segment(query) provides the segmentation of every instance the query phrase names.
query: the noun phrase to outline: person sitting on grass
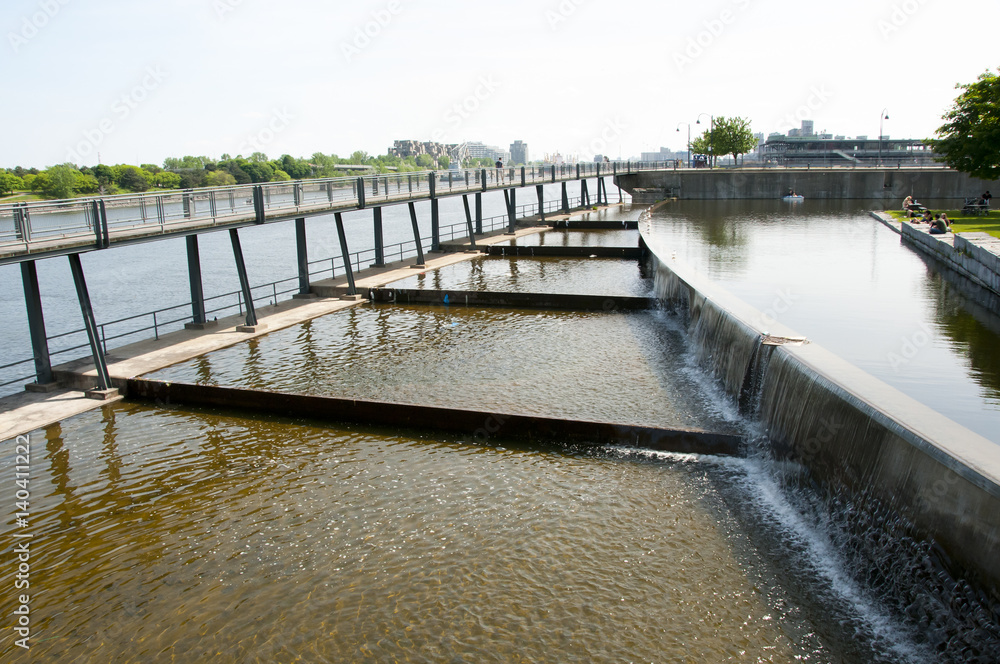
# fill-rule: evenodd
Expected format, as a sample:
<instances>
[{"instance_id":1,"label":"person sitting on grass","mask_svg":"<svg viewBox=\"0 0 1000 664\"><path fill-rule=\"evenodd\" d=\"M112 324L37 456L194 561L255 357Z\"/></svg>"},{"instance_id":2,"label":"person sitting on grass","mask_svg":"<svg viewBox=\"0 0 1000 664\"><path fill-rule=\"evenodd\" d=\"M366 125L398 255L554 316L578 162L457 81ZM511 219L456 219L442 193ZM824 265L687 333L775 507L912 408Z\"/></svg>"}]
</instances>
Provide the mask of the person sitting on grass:
<instances>
[{"instance_id":1,"label":"person sitting on grass","mask_svg":"<svg viewBox=\"0 0 1000 664\"><path fill-rule=\"evenodd\" d=\"M936 214L929 230L929 233L937 235L947 233L950 229L948 225L948 220L945 214Z\"/></svg>"},{"instance_id":2,"label":"person sitting on grass","mask_svg":"<svg viewBox=\"0 0 1000 664\"><path fill-rule=\"evenodd\" d=\"M933 221L932 213L926 208L923 213L922 218L914 223L919 223L923 222L930 223Z\"/></svg>"}]
</instances>

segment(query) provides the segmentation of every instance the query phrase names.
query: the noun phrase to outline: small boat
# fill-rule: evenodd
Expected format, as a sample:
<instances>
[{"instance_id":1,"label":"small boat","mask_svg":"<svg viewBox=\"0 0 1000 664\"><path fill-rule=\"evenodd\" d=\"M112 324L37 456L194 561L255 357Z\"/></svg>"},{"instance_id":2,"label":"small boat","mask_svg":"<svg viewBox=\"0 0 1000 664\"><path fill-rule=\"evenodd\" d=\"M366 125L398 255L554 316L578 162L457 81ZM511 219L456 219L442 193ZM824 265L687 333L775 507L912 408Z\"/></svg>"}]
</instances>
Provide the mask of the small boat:
<instances>
[{"instance_id":1,"label":"small boat","mask_svg":"<svg viewBox=\"0 0 1000 664\"><path fill-rule=\"evenodd\" d=\"M783 201L794 202L800 202L804 201L804 196L797 194L789 194L782 198Z\"/></svg>"}]
</instances>

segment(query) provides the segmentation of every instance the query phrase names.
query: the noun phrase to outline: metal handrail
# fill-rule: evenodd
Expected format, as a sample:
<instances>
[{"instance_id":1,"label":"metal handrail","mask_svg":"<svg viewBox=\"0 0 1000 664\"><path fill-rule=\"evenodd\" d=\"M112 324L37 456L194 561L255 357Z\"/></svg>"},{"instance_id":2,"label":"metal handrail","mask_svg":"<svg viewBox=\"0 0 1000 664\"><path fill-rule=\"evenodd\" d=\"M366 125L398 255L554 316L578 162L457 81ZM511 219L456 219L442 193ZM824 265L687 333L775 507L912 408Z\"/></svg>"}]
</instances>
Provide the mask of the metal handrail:
<instances>
[{"instance_id":1,"label":"metal handrail","mask_svg":"<svg viewBox=\"0 0 1000 664\"><path fill-rule=\"evenodd\" d=\"M152 331L154 339L159 339L161 331L192 320L191 301L97 324L102 350L107 354L110 342ZM270 299L271 304L277 304L282 296L298 292L298 275L250 287L254 304ZM329 273L331 278L346 272L340 255L308 262L310 279ZM244 311L242 290L205 297L205 303L228 299L236 299L231 303L206 309L206 316L237 309L241 315ZM417 253L414 239L383 246L383 256L387 263L402 260ZM439 237L444 240L468 236L467 220L439 227ZM373 247L349 253L351 266L359 271L377 255ZM507 213L483 218L482 225L484 232L506 227L510 221ZM76 345L50 350L50 358L90 349L89 341ZM151 324L117 333L109 333L109 329L128 322L152 318ZM85 327L47 336L47 343L87 333ZM516 216L523 217L537 213L537 202L516 206ZM33 373L0 384L0 388L34 379ZM33 363L36 358L32 357L1 366L0 371L24 364ZM560 199L545 202L546 212L563 208ZM163 321L163 315L178 310L189 311L178 318L169 317ZM421 237L421 244L425 249L431 246L432 236ZM572 208L582 204L582 196L568 199ZM279 289L282 284L295 284L291 287ZM312 269L318 265L329 266L322 269Z\"/></svg>"}]
</instances>

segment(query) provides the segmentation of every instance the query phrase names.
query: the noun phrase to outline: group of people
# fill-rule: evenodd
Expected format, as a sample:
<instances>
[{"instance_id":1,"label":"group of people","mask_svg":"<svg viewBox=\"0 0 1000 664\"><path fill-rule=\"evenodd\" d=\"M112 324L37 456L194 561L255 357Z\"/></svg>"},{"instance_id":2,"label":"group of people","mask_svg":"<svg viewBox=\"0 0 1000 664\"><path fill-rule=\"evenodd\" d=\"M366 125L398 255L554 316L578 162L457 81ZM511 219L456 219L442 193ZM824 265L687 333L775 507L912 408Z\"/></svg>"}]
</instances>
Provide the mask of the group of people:
<instances>
[{"instance_id":1,"label":"group of people","mask_svg":"<svg viewBox=\"0 0 1000 664\"><path fill-rule=\"evenodd\" d=\"M930 225L928 232L931 234L944 234L951 231L950 222L945 212L934 214L924 206L918 203L913 197L908 195L904 200L902 207L908 218L913 219L913 224L926 223Z\"/></svg>"}]
</instances>

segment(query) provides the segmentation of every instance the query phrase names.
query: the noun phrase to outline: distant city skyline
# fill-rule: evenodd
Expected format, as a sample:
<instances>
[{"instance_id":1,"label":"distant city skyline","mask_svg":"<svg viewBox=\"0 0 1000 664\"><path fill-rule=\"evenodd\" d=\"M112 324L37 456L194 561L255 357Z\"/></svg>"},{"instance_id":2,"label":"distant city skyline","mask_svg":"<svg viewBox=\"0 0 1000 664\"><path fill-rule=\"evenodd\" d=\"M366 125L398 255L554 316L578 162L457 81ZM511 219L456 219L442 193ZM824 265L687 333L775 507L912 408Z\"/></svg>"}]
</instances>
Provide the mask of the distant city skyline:
<instances>
[{"instance_id":1,"label":"distant city skyline","mask_svg":"<svg viewBox=\"0 0 1000 664\"><path fill-rule=\"evenodd\" d=\"M883 133L906 138L931 138L962 84L1000 65L990 38L963 40L959 49L940 46L940 39L968 33L970 19L978 26L1000 26L1000 4L983 0L959 0L946 4L917 0L846 0L836 6L787 0L727 0L699 5L641 0L510 0L502 5L442 0L430 6L406 0L374 0L342 5L306 0L290 5L267 0L175 0L169 4L100 0L7 0L0 9L0 56L9 95L4 104L5 132L0 166L46 167L71 160L83 166L104 163L161 163L170 156L266 153L308 157L315 152L345 156L356 150L382 155L397 138L454 143L473 140L504 148L521 139L534 153L628 158L661 148L684 150L689 122L694 136L707 126L711 115L749 117L754 133L784 132L806 120L835 134L876 136L883 107L889 110Z\"/></svg>"}]
</instances>

